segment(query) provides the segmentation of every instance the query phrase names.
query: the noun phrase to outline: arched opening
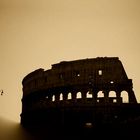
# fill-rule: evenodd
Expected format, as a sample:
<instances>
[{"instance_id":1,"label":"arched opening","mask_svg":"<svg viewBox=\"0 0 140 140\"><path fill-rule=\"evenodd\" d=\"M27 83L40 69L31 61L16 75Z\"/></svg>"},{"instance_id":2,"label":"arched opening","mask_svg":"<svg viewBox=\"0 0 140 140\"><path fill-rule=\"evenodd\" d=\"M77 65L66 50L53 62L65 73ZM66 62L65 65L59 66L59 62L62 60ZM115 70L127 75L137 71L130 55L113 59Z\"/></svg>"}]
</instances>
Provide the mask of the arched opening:
<instances>
[{"instance_id":1,"label":"arched opening","mask_svg":"<svg viewBox=\"0 0 140 140\"><path fill-rule=\"evenodd\" d=\"M94 125L90 122L86 122L85 125L86 128L92 128L93 126Z\"/></svg>"},{"instance_id":2,"label":"arched opening","mask_svg":"<svg viewBox=\"0 0 140 140\"><path fill-rule=\"evenodd\" d=\"M68 93L68 100L71 99L72 99L72 94L70 93Z\"/></svg>"},{"instance_id":3,"label":"arched opening","mask_svg":"<svg viewBox=\"0 0 140 140\"><path fill-rule=\"evenodd\" d=\"M86 95L86 98L92 98L92 94L88 91Z\"/></svg>"},{"instance_id":4,"label":"arched opening","mask_svg":"<svg viewBox=\"0 0 140 140\"><path fill-rule=\"evenodd\" d=\"M55 101L55 95L52 96L52 101Z\"/></svg>"},{"instance_id":5,"label":"arched opening","mask_svg":"<svg viewBox=\"0 0 140 140\"><path fill-rule=\"evenodd\" d=\"M114 81L110 81L110 84L114 84Z\"/></svg>"},{"instance_id":6,"label":"arched opening","mask_svg":"<svg viewBox=\"0 0 140 140\"><path fill-rule=\"evenodd\" d=\"M82 96L81 92L78 92L76 97L77 99L82 98Z\"/></svg>"},{"instance_id":7,"label":"arched opening","mask_svg":"<svg viewBox=\"0 0 140 140\"><path fill-rule=\"evenodd\" d=\"M63 100L63 94L61 92L60 97L60 101Z\"/></svg>"},{"instance_id":8,"label":"arched opening","mask_svg":"<svg viewBox=\"0 0 140 140\"><path fill-rule=\"evenodd\" d=\"M128 92L126 91L122 91L121 94L123 104L124 103L128 103L129 101Z\"/></svg>"},{"instance_id":9,"label":"arched opening","mask_svg":"<svg viewBox=\"0 0 140 140\"><path fill-rule=\"evenodd\" d=\"M102 75L102 70L98 70L98 75Z\"/></svg>"},{"instance_id":10,"label":"arched opening","mask_svg":"<svg viewBox=\"0 0 140 140\"><path fill-rule=\"evenodd\" d=\"M97 95L97 97L102 98L100 97L104 97L104 93L101 91L99 91Z\"/></svg>"},{"instance_id":11,"label":"arched opening","mask_svg":"<svg viewBox=\"0 0 140 140\"><path fill-rule=\"evenodd\" d=\"M116 97L116 92L114 91L110 91L109 93L109 97Z\"/></svg>"}]
</instances>

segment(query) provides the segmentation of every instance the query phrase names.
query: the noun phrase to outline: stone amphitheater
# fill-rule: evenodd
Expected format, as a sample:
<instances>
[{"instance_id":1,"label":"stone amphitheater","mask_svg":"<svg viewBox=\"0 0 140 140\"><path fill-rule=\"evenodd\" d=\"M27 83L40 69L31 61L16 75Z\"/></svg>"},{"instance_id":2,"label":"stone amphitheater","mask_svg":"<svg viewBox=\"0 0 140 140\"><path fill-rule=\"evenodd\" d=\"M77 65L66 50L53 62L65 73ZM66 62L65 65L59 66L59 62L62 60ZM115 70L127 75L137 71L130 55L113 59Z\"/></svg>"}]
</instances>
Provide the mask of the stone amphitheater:
<instances>
[{"instance_id":1,"label":"stone amphitheater","mask_svg":"<svg viewBox=\"0 0 140 140\"><path fill-rule=\"evenodd\" d=\"M25 76L22 82L23 86L22 110L21 117L21 124L25 127L29 128L42 127L43 129L46 127L54 131L60 130L61 129L66 130L68 127L72 130L76 130L76 129L84 131L90 130L98 130L102 128L116 128L127 127L137 124L139 124L140 106L136 99L133 89L132 79L129 79L121 62L118 57L98 57L96 58L84 59L69 61L63 61L57 64L53 64L51 69L47 70L42 69L38 69Z\"/></svg>"}]
</instances>

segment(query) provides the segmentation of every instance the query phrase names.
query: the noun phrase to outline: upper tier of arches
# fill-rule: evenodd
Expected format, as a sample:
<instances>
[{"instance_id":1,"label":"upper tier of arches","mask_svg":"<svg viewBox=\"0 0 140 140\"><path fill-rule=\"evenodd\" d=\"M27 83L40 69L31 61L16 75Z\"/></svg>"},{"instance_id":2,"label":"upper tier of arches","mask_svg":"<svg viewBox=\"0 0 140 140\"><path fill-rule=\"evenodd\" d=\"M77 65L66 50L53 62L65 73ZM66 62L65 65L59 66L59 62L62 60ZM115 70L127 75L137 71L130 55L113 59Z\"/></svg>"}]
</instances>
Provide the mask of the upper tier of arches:
<instances>
[{"instance_id":1,"label":"upper tier of arches","mask_svg":"<svg viewBox=\"0 0 140 140\"><path fill-rule=\"evenodd\" d=\"M129 88L132 88L132 80L128 78L122 65L122 64L118 58L112 57L111 58L105 57L107 58L103 58L87 59L74 61L66 62L61 62L57 64L52 65L52 69L45 71L43 70L45 69L39 69L31 73L24 78L22 83L23 85L23 96L25 96L36 91L43 90L41 89L45 90L54 88L73 87L77 86L81 87L86 86L84 87L88 90L90 86L96 88L100 90L108 88L108 89L113 90L117 89L126 90Z\"/></svg>"}]
</instances>

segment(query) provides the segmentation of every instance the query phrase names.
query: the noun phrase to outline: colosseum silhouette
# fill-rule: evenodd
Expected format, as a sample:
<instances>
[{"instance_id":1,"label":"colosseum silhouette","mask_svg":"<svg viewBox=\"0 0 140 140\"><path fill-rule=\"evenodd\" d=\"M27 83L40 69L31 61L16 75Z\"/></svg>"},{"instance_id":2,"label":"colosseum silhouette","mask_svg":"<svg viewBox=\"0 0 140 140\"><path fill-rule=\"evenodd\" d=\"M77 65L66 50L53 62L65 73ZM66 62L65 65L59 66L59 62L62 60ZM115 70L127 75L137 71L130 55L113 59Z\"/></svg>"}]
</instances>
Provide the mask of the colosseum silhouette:
<instances>
[{"instance_id":1,"label":"colosseum silhouette","mask_svg":"<svg viewBox=\"0 0 140 140\"><path fill-rule=\"evenodd\" d=\"M39 126L45 126L57 129L61 128L84 129L95 129L115 126L119 127L132 125L136 124L138 125L140 121L140 106L136 99L133 89L132 79L129 79L127 75L121 62L118 57L96 57L98 58L83 59L79 60L67 61L63 61L57 64L53 64L51 69L47 70L42 69L38 69L32 72L25 77L22 82L23 86L22 110L21 117L21 124L26 127Z\"/></svg>"}]
</instances>

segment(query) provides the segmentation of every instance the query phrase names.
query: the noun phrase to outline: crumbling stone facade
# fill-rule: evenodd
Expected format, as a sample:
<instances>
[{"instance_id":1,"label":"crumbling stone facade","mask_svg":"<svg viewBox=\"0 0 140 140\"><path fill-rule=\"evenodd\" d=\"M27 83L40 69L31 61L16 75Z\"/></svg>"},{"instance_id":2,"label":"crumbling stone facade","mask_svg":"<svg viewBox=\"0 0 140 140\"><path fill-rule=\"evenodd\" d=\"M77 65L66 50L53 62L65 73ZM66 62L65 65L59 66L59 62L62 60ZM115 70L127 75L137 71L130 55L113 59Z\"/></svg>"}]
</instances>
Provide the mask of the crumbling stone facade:
<instances>
[{"instance_id":1,"label":"crumbling stone facade","mask_svg":"<svg viewBox=\"0 0 140 140\"><path fill-rule=\"evenodd\" d=\"M23 85L22 111L21 116L21 122L24 126L33 125L42 125L47 124L47 126L60 126L65 127L69 126L86 128L89 127L96 127L107 124L121 124L133 119L137 117L140 113L136 113L140 110L133 89L132 79L128 78L123 66L121 62L118 57L98 57L96 58L79 60L71 61L64 61L57 64L53 64L51 69L47 70L41 69L36 70L29 74L24 78L22 83ZM126 103L123 98L128 98ZM123 94L127 94L127 97L124 97Z\"/></svg>"}]
</instances>

